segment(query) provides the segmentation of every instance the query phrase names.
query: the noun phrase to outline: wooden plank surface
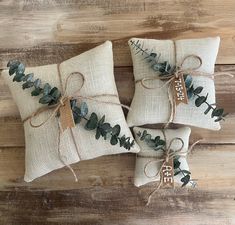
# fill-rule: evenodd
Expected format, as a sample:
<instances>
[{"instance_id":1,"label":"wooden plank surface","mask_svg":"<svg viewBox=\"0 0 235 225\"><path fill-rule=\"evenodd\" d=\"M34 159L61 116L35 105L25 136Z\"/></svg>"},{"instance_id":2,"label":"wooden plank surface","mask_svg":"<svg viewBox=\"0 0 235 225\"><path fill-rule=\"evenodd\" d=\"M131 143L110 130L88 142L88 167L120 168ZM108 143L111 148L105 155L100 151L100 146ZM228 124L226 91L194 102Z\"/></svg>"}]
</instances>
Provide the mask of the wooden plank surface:
<instances>
[{"instance_id":1,"label":"wooden plank surface","mask_svg":"<svg viewBox=\"0 0 235 225\"><path fill-rule=\"evenodd\" d=\"M19 113L8 89L0 76L0 225L27 225L31 224L50 225L65 225L70 224L93 225L108 225L112 224L129 225L166 225L170 224L183 225L235 225L235 219L235 113L235 79L217 78L215 81L218 104L231 114L222 125L222 131L214 132L193 127L191 142L203 135L204 139L202 144L197 146L188 159L191 171L198 184L196 189L159 190L154 197L150 206L146 207L145 203L148 193L156 187L156 183L137 188L133 186L133 175L135 163L135 156L131 154L108 156L86 161L73 165L74 170L79 174L79 182L75 183L68 169L64 168L53 172L31 183L23 182L24 166L24 133L22 124L19 118ZM1 0L0 5L0 70L5 68L8 59L17 58L21 60L28 66L42 65L60 62L98 45L108 39L113 41L115 68L115 77L122 104L130 104L134 91L132 64L127 44L127 40L133 36L149 38L168 39L194 38L221 35L221 45L217 61L216 71L227 71L235 73L235 2L231 0L220 1L216 0L177 0L173 1L161 0L85 0L54 0L50 1L40 0L21 0L15 1Z\"/></svg>"},{"instance_id":2,"label":"wooden plank surface","mask_svg":"<svg viewBox=\"0 0 235 225\"><path fill-rule=\"evenodd\" d=\"M156 184L148 185L141 188L135 188L133 185L133 173L135 161L135 156L132 154L126 154L115 156L107 156L98 158L94 160L84 161L72 166L79 175L79 182L75 183L72 176L68 170L64 168L53 172L39 179L32 183L27 184L23 182L24 162L24 153L23 149L15 148L1 148L0 161L0 209L1 215L0 220L1 224L30 224L30 222L34 224L53 224L56 222L63 224L171 224L172 219L175 224L188 224L192 225L197 224L225 224L229 225L234 224L235 206L235 198L234 187L235 183L234 174L230 172L235 170L235 163L234 165L235 152L233 146L198 146L189 158L192 173L195 179L198 179L198 185L197 189L184 189L178 188L174 190L160 190L153 198L152 204L145 206L146 200L148 193L156 187Z\"/></svg>"},{"instance_id":3,"label":"wooden plank surface","mask_svg":"<svg viewBox=\"0 0 235 225\"><path fill-rule=\"evenodd\" d=\"M227 0L223 1L219 0L175 0L174 2L163 0L149 0L145 1L141 0L105 0L101 1L97 0L90 0L86 1L80 0L63 1L22 0L14 1L2 0L0 3L0 46L6 54L9 48L18 48L18 52L23 51L19 48L26 48L34 46L40 46L48 43L57 45L60 50L60 43L72 44L77 43L80 45L91 46L91 43L95 43L102 42L108 39L114 41L115 61L115 65L131 65L128 49L126 47L128 38L135 36L164 39L171 38L171 39L203 37L219 35L222 39L220 51L217 63L224 64L235 64L235 31L234 27L235 23L234 17L235 5L233 0Z\"/></svg>"}]
</instances>

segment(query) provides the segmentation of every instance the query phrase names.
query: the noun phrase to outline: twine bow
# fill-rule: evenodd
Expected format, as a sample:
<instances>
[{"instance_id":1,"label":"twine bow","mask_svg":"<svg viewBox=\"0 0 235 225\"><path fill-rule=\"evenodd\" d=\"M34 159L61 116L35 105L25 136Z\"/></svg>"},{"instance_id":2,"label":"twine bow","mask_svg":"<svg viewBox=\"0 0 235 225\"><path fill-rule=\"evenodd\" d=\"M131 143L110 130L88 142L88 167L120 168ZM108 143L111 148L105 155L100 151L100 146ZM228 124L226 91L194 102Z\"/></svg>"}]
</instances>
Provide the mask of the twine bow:
<instances>
[{"instance_id":1,"label":"twine bow","mask_svg":"<svg viewBox=\"0 0 235 225\"><path fill-rule=\"evenodd\" d=\"M173 122L175 116L176 108L176 99L174 95L172 98L172 94L171 92L173 84L175 79L177 79L182 76L188 74L192 76L203 76L212 79L217 76L228 76L233 77L233 74L232 74L228 72L216 72L213 74L208 73L200 71L196 71L202 66L202 58L194 54L192 54L183 58L181 64L174 69L171 74L163 76L147 77L136 81L136 83L140 83L144 88L149 89L161 89L167 85L169 84L167 92L170 105L171 109L170 115L166 124L164 128L168 127L169 123ZM188 69L184 69L183 66L186 61L186 60L191 59L189 58L198 60L199 63L198 66L192 67ZM149 87L146 83L146 81L153 81L155 80L159 80L166 81L162 86L158 87Z\"/></svg>"},{"instance_id":2,"label":"twine bow","mask_svg":"<svg viewBox=\"0 0 235 225\"><path fill-rule=\"evenodd\" d=\"M147 205L149 205L151 201L152 196L159 190L163 183L163 180L162 171L164 167L169 161L174 159L175 156L185 157L187 153L191 152L191 151L195 145L199 143L203 139L200 139L196 141L192 144L188 150L184 151L181 150L184 148L184 143L183 139L177 137L172 139L167 147L167 144L166 135L164 130L162 130L162 131L164 138L166 145L165 143L164 149L162 149L164 152L163 156L158 158L157 157L154 159L147 162L144 167L144 173L146 177L151 178L157 178L159 175L160 173L160 181L156 188L148 195ZM148 167L152 165L150 164L156 163L160 163L158 162L162 162L162 164L159 170L153 175L149 175L147 172ZM180 142L180 147L177 149L172 149L172 146L174 142L175 142L178 141ZM174 171L174 164L173 166L173 173ZM173 184L173 189L174 187L174 182Z\"/></svg>"},{"instance_id":3,"label":"twine bow","mask_svg":"<svg viewBox=\"0 0 235 225\"><path fill-rule=\"evenodd\" d=\"M68 101L70 105L70 100L75 99L79 100L80 99L86 99L94 101L98 103L103 103L108 104L117 105L121 106L129 110L131 109L127 106L120 103L119 103L97 99L99 97L118 97L117 95L111 94L105 94L90 96L84 96L80 94L80 91L83 87L85 83L85 78L83 74L79 72L73 72L69 74L65 81L65 89L63 89L63 87L59 65L59 63L57 66L59 78L61 86L61 94L62 94L57 104L40 108L22 121L25 122L29 120L29 122L30 126L34 128L38 128L44 125L57 115L61 108L62 107L67 103ZM71 166L67 164L63 158L66 156L62 156L60 150L61 137L63 132L60 121L57 118L59 134L58 137L58 148L59 159L64 165L68 167L74 176L77 183L78 179L74 171ZM79 76L82 80L81 86L71 95L68 95L67 90L68 92L68 86L70 79L74 76ZM33 123L32 119L35 118L44 112L50 111L53 110L49 115L47 118L46 118L41 122L37 124ZM68 128L75 146L79 159L81 159L78 148L71 126L68 127Z\"/></svg>"}]
</instances>

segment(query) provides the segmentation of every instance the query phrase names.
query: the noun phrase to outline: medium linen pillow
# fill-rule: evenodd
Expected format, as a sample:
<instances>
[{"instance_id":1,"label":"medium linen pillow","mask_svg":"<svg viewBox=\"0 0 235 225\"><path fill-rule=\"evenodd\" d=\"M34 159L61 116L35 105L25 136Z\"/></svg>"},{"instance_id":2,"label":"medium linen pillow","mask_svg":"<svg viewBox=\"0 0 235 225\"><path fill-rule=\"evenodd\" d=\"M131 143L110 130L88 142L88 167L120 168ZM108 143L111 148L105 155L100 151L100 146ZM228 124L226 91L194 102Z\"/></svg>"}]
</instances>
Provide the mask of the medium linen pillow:
<instances>
[{"instance_id":1,"label":"medium linen pillow","mask_svg":"<svg viewBox=\"0 0 235 225\"><path fill-rule=\"evenodd\" d=\"M42 126L35 128L31 127L28 119L24 123L26 151L25 158L25 172L24 181L29 182L54 170L80 161L95 158L100 156L107 155L130 152L138 152L139 148L136 143L129 151L119 145L112 145L106 140L102 138L96 140L94 131L84 129L84 122L82 122L71 129L66 129L63 133L60 142L60 151L61 157L58 156L58 137L59 130L57 117L53 117ZM58 75L58 65L56 64L27 68L25 73L34 73L35 77L40 79L44 82L61 89L61 83L65 89L66 80L70 73L79 72L83 74L85 79L84 85L78 93L82 96L99 96L92 99L81 99L87 103L89 111L88 116L94 111L100 119L105 114L105 120L113 126L118 123L122 129L120 135L124 135L133 139L132 135L126 122L120 103L114 78L113 67L113 60L112 43L107 41L101 45L61 63L59 66L61 81ZM23 121L42 106L38 101L38 96L32 97L30 88L23 90L21 85L17 82L13 82L7 71L3 71L2 75L6 83L9 87L13 97L19 109L21 117ZM82 78L78 76L74 77L68 82L67 93L70 97L81 87ZM51 111L46 111L39 114L36 120L40 122L45 120L51 113ZM110 102L114 102L115 104L101 102L101 101ZM62 156L64 162L60 161Z\"/></svg>"},{"instance_id":2,"label":"medium linen pillow","mask_svg":"<svg viewBox=\"0 0 235 225\"><path fill-rule=\"evenodd\" d=\"M144 50L148 48L149 53L156 53L160 63L167 61L173 66L179 66L183 62L184 58L190 55L195 55L201 58L202 65L196 71L210 74L214 74L214 66L218 51L220 41L220 37L215 37L211 38L195 39L175 40L177 41L169 40L141 39L134 38L129 41L133 63L133 67L135 80L135 91L131 106L132 110L128 112L127 122L130 127L135 126L140 126L145 124L166 123L168 122L171 112L171 106L169 102L169 98L172 98L172 92L169 96L168 89L168 85L162 86L168 82L158 79L145 81L146 85L153 87L153 89L148 89L143 86L140 81L145 78L159 76L159 72L156 72L144 58L145 58L140 51L133 46L133 42L141 45ZM204 103L199 107L195 107L195 99L190 99L188 104L180 103L176 108L175 114L171 122L179 124L182 124L214 130L219 130L220 126L219 122L215 122L215 118L211 118L211 114L204 114L208 106ZM208 94L207 99L208 103L213 104L216 102L215 97L215 88L213 78L212 80L208 74L208 77L204 76L192 76L194 87L204 87L200 94L204 96ZM192 57L185 60L182 67L187 69L194 68L198 66L199 61Z\"/></svg>"},{"instance_id":3,"label":"medium linen pillow","mask_svg":"<svg viewBox=\"0 0 235 225\"><path fill-rule=\"evenodd\" d=\"M163 155L163 151L160 150L156 151L151 147L144 141L139 139L141 138L137 135L140 131L142 134L145 129L153 138L159 135L161 139L164 140L164 136L162 130L156 129L147 129L138 127L134 127L134 134L136 141L140 147L140 151L141 152L137 153L135 170L134 179L134 185L138 187L151 182L160 180L160 175L155 176L161 168L162 162L158 161L154 162L154 160L161 158ZM180 169L189 171L189 168L186 157L189 144L189 137L192 130L188 127L183 127L176 129L166 129L164 130L166 138L166 146L169 146L171 140L177 137L182 139L184 143L183 147L180 152L181 152L179 159L180 165ZM175 151L181 147L181 141L173 141L171 147L171 149ZM176 183L182 184L181 180L184 174L180 173L173 177ZM154 163L148 163L152 161Z\"/></svg>"}]
</instances>

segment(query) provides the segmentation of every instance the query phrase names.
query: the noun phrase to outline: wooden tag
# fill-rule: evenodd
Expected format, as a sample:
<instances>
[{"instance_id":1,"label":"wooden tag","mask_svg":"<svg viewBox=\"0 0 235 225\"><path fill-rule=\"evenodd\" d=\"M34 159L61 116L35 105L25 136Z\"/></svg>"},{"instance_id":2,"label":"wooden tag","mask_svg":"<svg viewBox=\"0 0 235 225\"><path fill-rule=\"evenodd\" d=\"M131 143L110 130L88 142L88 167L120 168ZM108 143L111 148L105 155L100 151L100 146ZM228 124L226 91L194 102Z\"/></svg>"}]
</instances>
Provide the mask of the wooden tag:
<instances>
[{"instance_id":1,"label":"wooden tag","mask_svg":"<svg viewBox=\"0 0 235 225\"><path fill-rule=\"evenodd\" d=\"M61 126L63 131L67 129L68 128L75 127L75 125L72 112L71 108L70 101L68 98L64 103L64 106L61 106L60 109L60 118Z\"/></svg>"},{"instance_id":2,"label":"wooden tag","mask_svg":"<svg viewBox=\"0 0 235 225\"><path fill-rule=\"evenodd\" d=\"M174 167L173 158L170 158L165 164L162 168L161 172L162 186L164 188L174 188Z\"/></svg>"},{"instance_id":3,"label":"wooden tag","mask_svg":"<svg viewBox=\"0 0 235 225\"><path fill-rule=\"evenodd\" d=\"M188 100L187 91L186 89L184 80L183 75L179 75L179 78L174 78L173 82L174 96L176 105L180 104L181 103L188 104Z\"/></svg>"}]
</instances>

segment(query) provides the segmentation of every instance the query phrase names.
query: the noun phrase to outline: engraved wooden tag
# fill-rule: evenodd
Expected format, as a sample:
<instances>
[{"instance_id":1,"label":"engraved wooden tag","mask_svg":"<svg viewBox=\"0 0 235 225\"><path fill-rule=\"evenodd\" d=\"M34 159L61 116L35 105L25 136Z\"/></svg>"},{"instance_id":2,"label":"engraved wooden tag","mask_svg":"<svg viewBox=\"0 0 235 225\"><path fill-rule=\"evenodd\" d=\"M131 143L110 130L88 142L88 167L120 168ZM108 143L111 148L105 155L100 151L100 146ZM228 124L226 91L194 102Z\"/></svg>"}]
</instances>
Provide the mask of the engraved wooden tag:
<instances>
[{"instance_id":1,"label":"engraved wooden tag","mask_svg":"<svg viewBox=\"0 0 235 225\"><path fill-rule=\"evenodd\" d=\"M174 188L174 167L173 158L170 158L165 164L162 168L161 173L162 184L162 188Z\"/></svg>"},{"instance_id":2,"label":"engraved wooden tag","mask_svg":"<svg viewBox=\"0 0 235 225\"><path fill-rule=\"evenodd\" d=\"M68 128L75 127L75 125L72 112L70 104L70 100L68 99L64 102L64 106L61 106L60 109L60 118L61 126L63 131L67 129Z\"/></svg>"},{"instance_id":3,"label":"engraved wooden tag","mask_svg":"<svg viewBox=\"0 0 235 225\"><path fill-rule=\"evenodd\" d=\"M188 100L187 91L186 89L184 80L183 75L179 75L179 78L174 78L173 82L174 96L176 105L180 104L181 103L188 104Z\"/></svg>"}]
</instances>

